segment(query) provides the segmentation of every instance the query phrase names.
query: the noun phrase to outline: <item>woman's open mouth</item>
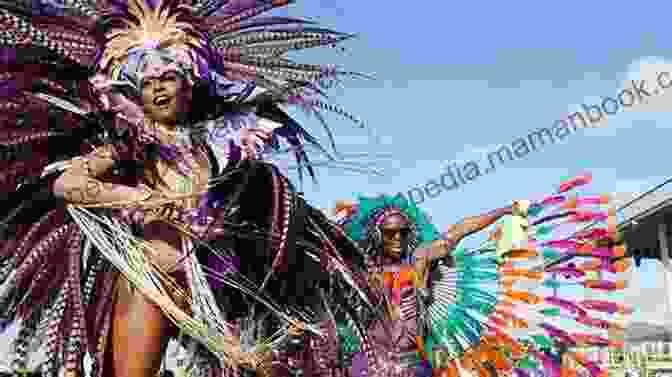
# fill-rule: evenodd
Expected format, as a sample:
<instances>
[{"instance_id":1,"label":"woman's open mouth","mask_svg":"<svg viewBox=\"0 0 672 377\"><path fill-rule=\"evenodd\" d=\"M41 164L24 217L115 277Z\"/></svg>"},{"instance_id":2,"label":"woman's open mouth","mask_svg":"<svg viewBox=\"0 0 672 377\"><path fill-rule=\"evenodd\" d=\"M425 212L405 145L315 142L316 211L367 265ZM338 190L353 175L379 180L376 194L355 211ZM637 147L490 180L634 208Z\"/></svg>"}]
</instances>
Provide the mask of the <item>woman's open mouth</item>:
<instances>
[{"instance_id":1,"label":"woman's open mouth","mask_svg":"<svg viewBox=\"0 0 672 377\"><path fill-rule=\"evenodd\" d=\"M153 102L154 105L160 107L164 107L168 105L171 101L171 98L167 96L158 96L160 97L156 97Z\"/></svg>"}]
</instances>

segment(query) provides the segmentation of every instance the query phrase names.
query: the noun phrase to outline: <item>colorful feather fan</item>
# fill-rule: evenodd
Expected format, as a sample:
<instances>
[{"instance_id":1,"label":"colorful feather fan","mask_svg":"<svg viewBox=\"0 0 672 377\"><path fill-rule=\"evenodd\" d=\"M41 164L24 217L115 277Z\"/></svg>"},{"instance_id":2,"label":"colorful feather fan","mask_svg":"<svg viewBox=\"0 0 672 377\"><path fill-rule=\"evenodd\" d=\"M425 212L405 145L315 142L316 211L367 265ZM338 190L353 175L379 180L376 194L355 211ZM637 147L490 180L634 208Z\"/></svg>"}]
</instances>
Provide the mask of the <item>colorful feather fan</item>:
<instances>
[{"instance_id":1,"label":"colorful feather fan","mask_svg":"<svg viewBox=\"0 0 672 377\"><path fill-rule=\"evenodd\" d=\"M528 210L515 213L493 238L477 249L459 248L453 252L455 267L438 266L440 278L433 282L434 303L429 308L431 334L425 341L425 352L430 355L435 373L457 376L459 369L466 369L483 376L489 375L488 368L494 367L498 375L529 376L531 371L542 366L550 377L577 375L571 363L587 371L594 377L607 377L606 367L589 360L581 351L586 347L598 348L623 347L622 341L609 335L624 329L614 314L628 315L633 309L607 299L608 293L624 289L627 282L603 276L624 271L629 265L622 262L613 263L612 258L624 255L623 246L598 247L598 241L613 239L615 231L615 212L608 208L608 196L570 195L566 192L591 182L591 176L584 175L562 182L558 193L530 204ZM544 268L560 256L576 256L577 262ZM520 227L528 224L529 228L522 232ZM588 277L587 270L598 274ZM568 358L576 363L562 362Z\"/></svg>"},{"instance_id":2,"label":"colorful feather fan","mask_svg":"<svg viewBox=\"0 0 672 377\"><path fill-rule=\"evenodd\" d=\"M631 267L627 261L612 262L613 258L625 255L623 246L608 246L615 236L615 216L607 195L572 195L567 193L591 182L591 175L583 175L564 181L556 193L537 201L516 201L512 215L505 219L487 241L476 250L459 247L452 252L454 265L437 264L431 286L432 301L418 317L424 319L429 332L425 338L418 340L418 373L428 376L460 376L464 371L477 376L506 375L531 376L543 369L549 377L575 376L578 372L574 365L595 377L606 377L606 367L589 360L582 350L586 348L603 349L623 346L623 341L609 336L623 330L617 315L626 316L633 310L608 298L611 292L622 290L627 284L623 281L605 276L622 272ZM425 214L411 204L399 198L382 197L362 200L358 204L338 202L338 221L355 240L363 240L367 225L385 208L399 208L409 218L416 222L416 244L436 240L440 236ZM357 350L350 346L357 343L352 334L343 334L341 339L351 353ZM558 265L552 263L565 256L575 256L574 260Z\"/></svg>"}]
</instances>

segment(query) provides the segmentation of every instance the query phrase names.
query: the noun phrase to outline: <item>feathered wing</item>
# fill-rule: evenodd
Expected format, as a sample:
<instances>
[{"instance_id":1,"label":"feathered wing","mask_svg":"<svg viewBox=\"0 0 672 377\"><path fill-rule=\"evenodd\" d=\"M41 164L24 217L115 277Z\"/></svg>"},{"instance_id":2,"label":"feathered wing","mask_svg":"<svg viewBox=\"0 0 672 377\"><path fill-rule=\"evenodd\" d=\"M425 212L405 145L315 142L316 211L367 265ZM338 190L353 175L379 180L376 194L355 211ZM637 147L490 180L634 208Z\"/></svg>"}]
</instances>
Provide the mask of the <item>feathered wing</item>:
<instances>
[{"instance_id":1,"label":"feathered wing","mask_svg":"<svg viewBox=\"0 0 672 377\"><path fill-rule=\"evenodd\" d=\"M98 32L102 15L119 13L119 2L107 1L104 13L101 5L89 0L77 0L62 6L45 2L38 10L32 2L0 2L0 75L0 150L2 165L0 173L0 190L7 198L1 209L3 215L8 215L19 193L15 191L20 183L37 182L50 164L92 151L94 146L103 142L102 135L120 131L102 119L101 104L92 92L91 78L104 41ZM339 109L323 102L324 95L319 86L344 74L333 67L294 63L284 57L287 52L336 44L350 36L337 32L308 26L312 22L286 17L258 17L263 13L289 5L291 1L229 1L185 2L171 0L162 2L162 6L189 10L189 12L175 12L180 21L193 21L206 32L216 53L221 54L221 68L212 72L214 82L221 75L230 82L243 83L263 90L263 95L253 99L242 96L236 101L258 104L260 116L280 122L282 126L273 136L287 140L300 168L305 166L312 177L315 169L309 165L307 149L302 148L307 142L321 153L329 155L311 135L277 105L299 105L311 111L331 110L354 119Z\"/></svg>"},{"instance_id":2,"label":"feathered wing","mask_svg":"<svg viewBox=\"0 0 672 377\"><path fill-rule=\"evenodd\" d=\"M17 215L31 212L36 215L41 215L40 211L54 208L54 202L44 188L56 170L44 170L47 166L91 151L94 146L101 144L105 128L96 115L96 101L91 98L88 80L96 46L82 24L83 16L41 17L31 17L31 4L2 2L0 26L0 85L2 89L0 94L0 191L3 195L0 211L3 225L14 222L29 226L36 220L29 216L17 222ZM11 243L3 242L1 255L3 262L12 255ZM5 233L20 239L27 229L4 229ZM0 281L4 281L7 276L0 276ZM14 260L19 267L22 261ZM47 29L51 25L56 29Z\"/></svg>"},{"instance_id":3,"label":"feathered wing","mask_svg":"<svg viewBox=\"0 0 672 377\"><path fill-rule=\"evenodd\" d=\"M625 287L625 282L618 280L616 274L630 267L626 262L611 262L623 253L622 246L614 245L615 217L607 196L569 195L569 191L592 180L590 176L580 176L564 182L556 194L533 203L518 216L513 216L481 248L469 250L461 248L454 252L455 266L439 266L432 288L434 300L426 312L426 322L431 330L424 349L433 361L433 367L456 373L461 368L484 374L492 367L500 374L530 375L533 369L543 369L553 377L576 375L578 369L587 370L593 377L606 376L606 367L591 359L583 350L616 347L622 347L622 341L612 336L623 331L621 321L632 311L614 298L614 294ZM576 255L574 262L549 267L558 257Z\"/></svg>"},{"instance_id":4,"label":"feathered wing","mask_svg":"<svg viewBox=\"0 0 672 377\"><path fill-rule=\"evenodd\" d=\"M107 122L99 111L97 101L91 97L89 79L98 45L89 32L94 7L82 1L73 2L74 8L55 14L56 9L37 9L29 2L4 2L0 3L0 145L0 201L0 225L3 237L0 245L0 317L18 320L20 329L15 340L13 366L17 370L27 367L30 344L36 337L45 339L47 360L44 371L46 375L58 374L58 365L65 365L67 369L77 369L85 354L95 357L98 337L104 330L104 316L95 312L105 308L110 302L99 297L110 296L114 277L106 263L95 253L82 255L83 237L76 225L69 219L62 204L51 194L51 185L62 167L57 163L88 152L105 141Z\"/></svg>"},{"instance_id":5,"label":"feathered wing","mask_svg":"<svg viewBox=\"0 0 672 377\"><path fill-rule=\"evenodd\" d=\"M200 12L199 16L214 14L206 20L206 25L210 27L209 36L215 48L223 57L222 65L226 81L246 81L256 90L243 91L246 95L240 96L236 101L251 103L258 107L258 115L283 124L274 134L277 138L282 139L289 145L289 152L294 156L301 181L305 170L311 178L315 179L314 165L333 166L369 173L374 171L356 164L338 163L335 155L336 147L333 134L324 117L324 113L332 113L351 121L358 127L365 128L362 121L340 107L329 102L326 91L345 78L366 76L353 72L349 72L332 65L325 65L298 63L289 58L288 54L307 49L336 45L355 36L315 26L312 21L294 18L273 16L265 17L260 16L275 9L287 6L294 2L286 0L266 0L244 1L212 1L207 9ZM315 117L322 125L329 138L332 151L327 150L282 107L297 108ZM309 154L314 154L322 158L316 163L311 161ZM279 151L280 144L273 143L274 150Z\"/></svg>"}]
</instances>

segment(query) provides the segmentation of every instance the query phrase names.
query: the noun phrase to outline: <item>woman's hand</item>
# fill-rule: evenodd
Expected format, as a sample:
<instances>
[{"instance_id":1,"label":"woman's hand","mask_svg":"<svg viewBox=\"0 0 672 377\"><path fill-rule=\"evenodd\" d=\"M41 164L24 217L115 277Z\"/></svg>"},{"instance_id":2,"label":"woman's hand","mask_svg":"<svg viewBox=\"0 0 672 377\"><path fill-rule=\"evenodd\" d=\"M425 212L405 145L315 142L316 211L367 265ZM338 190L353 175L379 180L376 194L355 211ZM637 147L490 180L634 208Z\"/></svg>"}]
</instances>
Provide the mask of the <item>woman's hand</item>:
<instances>
[{"instance_id":1,"label":"woman's hand","mask_svg":"<svg viewBox=\"0 0 672 377\"><path fill-rule=\"evenodd\" d=\"M288 329L288 334L291 336L302 336L305 332L305 328L303 324L296 322L298 323L291 323Z\"/></svg>"},{"instance_id":2,"label":"woman's hand","mask_svg":"<svg viewBox=\"0 0 672 377\"><path fill-rule=\"evenodd\" d=\"M150 198L137 205L145 212L144 223L147 224L158 220L171 221L175 221L181 218L181 217L184 212L184 208L179 203L169 202L163 202L171 199L171 194L158 190L152 190Z\"/></svg>"}]
</instances>

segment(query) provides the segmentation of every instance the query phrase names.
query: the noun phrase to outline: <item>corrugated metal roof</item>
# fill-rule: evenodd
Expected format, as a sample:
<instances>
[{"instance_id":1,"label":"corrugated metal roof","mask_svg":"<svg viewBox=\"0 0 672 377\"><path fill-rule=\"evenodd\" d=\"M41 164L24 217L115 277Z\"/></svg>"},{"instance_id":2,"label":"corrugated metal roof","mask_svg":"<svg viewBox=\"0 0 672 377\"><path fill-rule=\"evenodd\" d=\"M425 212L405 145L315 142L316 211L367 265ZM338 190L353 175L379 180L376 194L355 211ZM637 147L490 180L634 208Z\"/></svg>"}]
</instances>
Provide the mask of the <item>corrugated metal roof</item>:
<instances>
[{"instance_id":1,"label":"corrugated metal roof","mask_svg":"<svg viewBox=\"0 0 672 377\"><path fill-rule=\"evenodd\" d=\"M621 212L624 222L620 225L625 226L633 220L642 221L647 217L652 215L664 208L672 206L672 192L656 192L647 195L633 203L626 208ZM613 203L616 208L619 208L641 195L637 193L619 193L614 195L613 199Z\"/></svg>"}]
</instances>

